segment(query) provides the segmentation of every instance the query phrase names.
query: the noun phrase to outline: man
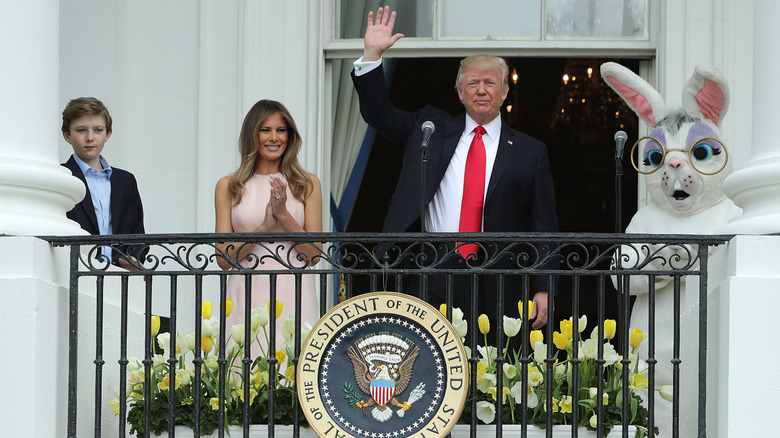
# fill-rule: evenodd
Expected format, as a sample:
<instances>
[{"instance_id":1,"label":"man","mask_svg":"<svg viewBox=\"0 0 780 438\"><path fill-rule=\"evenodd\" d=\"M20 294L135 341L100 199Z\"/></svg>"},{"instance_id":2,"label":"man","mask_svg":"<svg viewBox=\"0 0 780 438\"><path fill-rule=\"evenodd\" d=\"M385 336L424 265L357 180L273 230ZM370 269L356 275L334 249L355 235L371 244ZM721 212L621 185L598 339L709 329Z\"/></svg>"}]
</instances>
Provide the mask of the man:
<instances>
[{"instance_id":1,"label":"man","mask_svg":"<svg viewBox=\"0 0 780 438\"><path fill-rule=\"evenodd\" d=\"M90 97L81 97L70 101L62 113L62 136L72 146L74 153L67 162L62 164L84 183L87 189L84 199L66 214L68 218L79 223L83 229L93 235L128 234L144 234L143 209L135 177L131 173L118 168L111 168L101 153L112 132L112 119L107 109L100 100ZM127 269L134 269L146 252L139 246L129 247L116 245L101 248L101 254L105 256L114 264Z\"/></svg>"},{"instance_id":2,"label":"man","mask_svg":"<svg viewBox=\"0 0 780 438\"><path fill-rule=\"evenodd\" d=\"M503 59L488 55L478 55L462 59L456 82L457 93L467 113L454 118L438 108L427 106L414 113L402 111L394 107L389 100L381 62L382 54L404 35L392 33L396 14L385 7L376 11L376 21L369 11L363 57L356 61L352 77L359 96L361 113L366 122L404 150L402 170L384 225L384 232L410 231L423 229L430 232L482 231L495 232L557 232L553 185L545 144L505 125L500 117L500 109L508 93L508 67ZM420 225L420 192L422 123L432 121L436 129L429 142L429 167L426 171L425 189L426 222ZM534 328L540 328L547 323L547 280L538 276L533 283ZM485 279L480 292L480 309L485 309L488 316L499 317L491 309L495 308L496 285ZM506 314L515 315L522 285L521 278L513 276L514 284L505 284ZM469 165L472 143L480 144L477 179L471 177L473 166ZM468 311L470 304L468 289L455 292L454 305ZM432 281L429 286L433 305L444 300L443 286ZM478 211L475 228L463 228L464 224L474 208ZM472 197L475 185L479 194L475 207ZM461 252L468 259L470 250Z\"/></svg>"}]
</instances>

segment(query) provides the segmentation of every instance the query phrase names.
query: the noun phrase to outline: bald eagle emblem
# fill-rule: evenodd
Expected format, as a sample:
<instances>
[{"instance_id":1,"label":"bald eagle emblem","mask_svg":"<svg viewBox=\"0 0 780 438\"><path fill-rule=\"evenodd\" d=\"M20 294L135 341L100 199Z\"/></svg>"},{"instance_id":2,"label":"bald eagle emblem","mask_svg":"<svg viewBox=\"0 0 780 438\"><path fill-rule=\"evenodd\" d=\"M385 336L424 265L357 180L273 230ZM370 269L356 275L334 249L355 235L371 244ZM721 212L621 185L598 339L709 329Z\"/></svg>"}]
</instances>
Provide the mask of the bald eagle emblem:
<instances>
[{"instance_id":1,"label":"bald eagle emblem","mask_svg":"<svg viewBox=\"0 0 780 438\"><path fill-rule=\"evenodd\" d=\"M403 339L398 335L387 333L375 333L360 339L348 349L347 354L352 364L355 380L360 391L369 399L366 401L348 385L345 385L345 397L353 408L360 408L365 416L365 408L372 407L371 414L374 419L380 422L387 422L392 416L391 406L399 407L397 414L400 418L418 400L425 394L425 385L421 381L410 394L405 402L400 402L396 399L404 394L412 379L412 369L420 351L409 339Z\"/></svg>"}]
</instances>

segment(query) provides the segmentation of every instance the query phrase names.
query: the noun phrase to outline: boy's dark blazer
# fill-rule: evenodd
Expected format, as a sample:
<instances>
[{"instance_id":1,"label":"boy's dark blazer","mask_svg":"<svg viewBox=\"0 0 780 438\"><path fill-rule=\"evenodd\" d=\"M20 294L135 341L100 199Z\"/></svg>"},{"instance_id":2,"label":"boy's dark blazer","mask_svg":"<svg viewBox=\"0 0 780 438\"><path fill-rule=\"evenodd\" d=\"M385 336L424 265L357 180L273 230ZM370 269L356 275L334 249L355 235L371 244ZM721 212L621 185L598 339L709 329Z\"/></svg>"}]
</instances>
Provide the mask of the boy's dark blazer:
<instances>
[{"instance_id":1,"label":"boy's dark blazer","mask_svg":"<svg viewBox=\"0 0 780 438\"><path fill-rule=\"evenodd\" d=\"M132 173L112 166L112 173L110 181L111 187L111 214L113 234L144 234L143 215L143 208L135 177ZM83 173L72 155L67 162L61 165L70 170L74 176L80 179L85 186L86 190L85 197L68 212L66 217L79 223L83 229L93 235L100 234L90 192ZM141 262L148 249L141 246L114 245L115 250L134 256ZM116 264L118 253L113 251L112 263Z\"/></svg>"}]
</instances>

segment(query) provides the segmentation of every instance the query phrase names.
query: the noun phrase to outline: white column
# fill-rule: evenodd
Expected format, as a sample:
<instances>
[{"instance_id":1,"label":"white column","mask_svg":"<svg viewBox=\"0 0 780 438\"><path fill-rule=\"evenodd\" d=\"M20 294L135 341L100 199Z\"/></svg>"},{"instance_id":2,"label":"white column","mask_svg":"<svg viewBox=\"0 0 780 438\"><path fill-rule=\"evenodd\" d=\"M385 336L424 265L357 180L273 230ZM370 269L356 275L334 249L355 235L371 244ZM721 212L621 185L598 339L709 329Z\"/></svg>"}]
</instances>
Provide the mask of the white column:
<instances>
[{"instance_id":1,"label":"white column","mask_svg":"<svg viewBox=\"0 0 780 438\"><path fill-rule=\"evenodd\" d=\"M58 163L57 144L60 122L58 103L59 69L59 2L55 0L5 0L0 8L0 92L2 99L0 106L0 234L19 235L56 235L83 234L79 225L64 216L86 194L83 184ZM77 62L88 62L89 56Z\"/></svg>"},{"instance_id":2,"label":"white column","mask_svg":"<svg viewBox=\"0 0 780 438\"><path fill-rule=\"evenodd\" d=\"M712 437L759 437L766 436L777 410L772 402L764 402L780 398L780 387L776 383L780 378L780 368L774 365L780 361L780 350L773 347L780 336L780 327L777 323L777 310L780 305L780 274L777 269L776 255L780 248L780 236L737 235L728 245L728 263L725 282L710 285L716 287L717 305L710 307L708 332L716 332L717 345L715 351L717 357L709 357L708 384L712 384L712 377L716 379L717 385L708 385L708 407L714 403L717 407L717 415L708 415L708 431L717 426L717 434L707 434Z\"/></svg>"},{"instance_id":3,"label":"white column","mask_svg":"<svg viewBox=\"0 0 780 438\"><path fill-rule=\"evenodd\" d=\"M780 232L780 136L777 135L776 128L780 115L777 104L780 100L780 88L776 85L780 74L780 59L777 55L776 42L780 37L780 30L777 25L780 15L780 2L772 0L754 0L754 35L753 70L752 147L750 161L743 167L728 177L724 182L723 189L727 196L743 209L743 214L718 231L724 233L755 234L763 234Z\"/></svg>"},{"instance_id":4,"label":"white column","mask_svg":"<svg viewBox=\"0 0 780 438\"><path fill-rule=\"evenodd\" d=\"M0 399L0 435L7 437L20 437L41 438L66 436L68 365L68 248L51 248L48 242L29 236L0 236L0 294L3 304L2 318L4 330L0 338L0 372L4 377L3 395ZM79 404L82 410L90 407Z\"/></svg>"}]
</instances>

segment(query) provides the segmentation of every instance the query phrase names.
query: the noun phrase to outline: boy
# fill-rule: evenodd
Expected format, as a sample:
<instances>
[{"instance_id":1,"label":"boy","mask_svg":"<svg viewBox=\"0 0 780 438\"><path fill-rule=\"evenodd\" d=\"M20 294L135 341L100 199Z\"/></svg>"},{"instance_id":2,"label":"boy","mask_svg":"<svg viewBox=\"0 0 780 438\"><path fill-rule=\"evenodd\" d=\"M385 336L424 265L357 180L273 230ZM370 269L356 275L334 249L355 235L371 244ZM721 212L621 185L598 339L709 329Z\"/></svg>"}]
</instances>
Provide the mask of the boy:
<instances>
[{"instance_id":1,"label":"boy","mask_svg":"<svg viewBox=\"0 0 780 438\"><path fill-rule=\"evenodd\" d=\"M83 229L93 235L130 234L144 234L142 203L135 178L130 172L110 167L101 153L112 132L112 119L107 109L100 100L89 97L81 97L70 101L62 113L62 133L65 140L72 146L74 153L63 166L71 170L72 174L81 180L87 188L85 198L66 214L68 218L79 223ZM133 265L124 257L128 257L136 264L143 259L148 249L142 250L142 246L113 245L101 248L101 254L107 257L114 264L127 269L133 269Z\"/></svg>"}]
</instances>

